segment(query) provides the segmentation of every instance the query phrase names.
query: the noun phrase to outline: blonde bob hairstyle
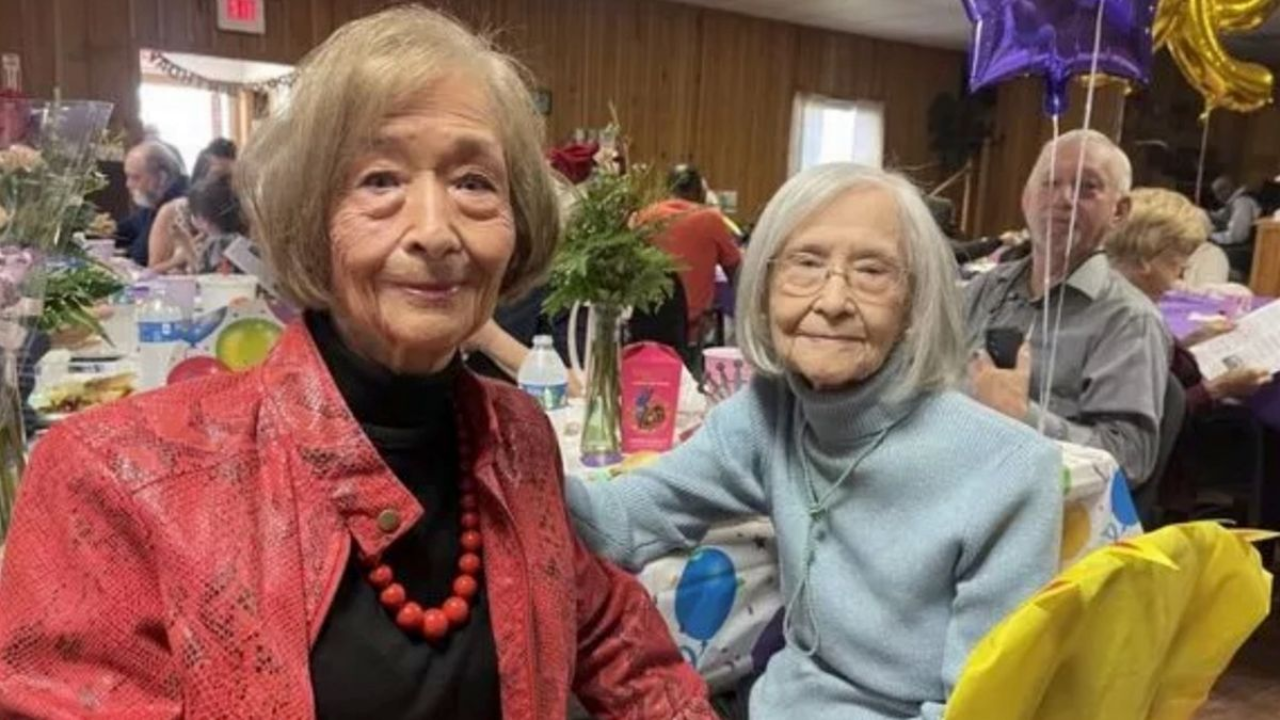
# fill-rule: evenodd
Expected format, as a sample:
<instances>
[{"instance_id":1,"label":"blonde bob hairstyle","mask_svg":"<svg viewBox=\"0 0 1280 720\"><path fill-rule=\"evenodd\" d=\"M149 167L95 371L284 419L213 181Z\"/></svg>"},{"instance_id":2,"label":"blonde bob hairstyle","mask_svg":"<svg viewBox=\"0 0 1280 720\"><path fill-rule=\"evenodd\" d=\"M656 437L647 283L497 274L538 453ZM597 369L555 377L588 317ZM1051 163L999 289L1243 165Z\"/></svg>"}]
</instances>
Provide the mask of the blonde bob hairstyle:
<instances>
[{"instance_id":1,"label":"blonde bob hairstyle","mask_svg":"<svg viewBox=\"0 0 1280 720\"><path fill-rule=\"evenodd\" d=\"M1105 249L1111 260L1135 265L1151 261L1169 250L1188 257L1208 239L1209 230L1207 218L1202 210L1183 195L1173 191L1155 188L1138 188L1131 193L1132 208L1127 219L1106 241Z\"/></svg>"},{"instance_id":2,"label":"blonde bob hairstyle","mask_svg":"<svg viewBox=\"0 0 1280 720\"><path fill-rule=\"evenodd\" d=\"M876 187L888 193L896 201L909 286L906 330L899 342L905 352L893 393L900 397L952 387L959 379L965 360L965 333L959 310L961 300L957 287L957 272L952 252L917 189L909 180L899 174L850 163L835 163L813 167L794 176L770 199L755 229L742 266L737 295L736 326L738 344L748 362L761 374L775 377L788 371L773 344L770 319L771 262L781 253L792 234L818 211L854 188Z\"/></svg>"},{"instance_id":3,"label":"blonde bob hairstyle","mask_svg":"<svg viewBox=\"0 0 1280 720\"><path fill-rule=\"evenodd\" d=\"M461 72L486 88L492 108L491 118L506 159L516 231L515 249L502 284L502 298L511 300L541 280L553 256L558 235L558 214L551 181L542 157L543 122L534 105L523 68L486 38L473 34L451 18L419 6L401 6L345 24L304 59L288 105L256 132L237 167L236 179L255 237L263 248L285 294L302 308L330 309L332 296L329 224L355 158L369 148L383 123L443 75Z\"/></svg>"}]
</instances>

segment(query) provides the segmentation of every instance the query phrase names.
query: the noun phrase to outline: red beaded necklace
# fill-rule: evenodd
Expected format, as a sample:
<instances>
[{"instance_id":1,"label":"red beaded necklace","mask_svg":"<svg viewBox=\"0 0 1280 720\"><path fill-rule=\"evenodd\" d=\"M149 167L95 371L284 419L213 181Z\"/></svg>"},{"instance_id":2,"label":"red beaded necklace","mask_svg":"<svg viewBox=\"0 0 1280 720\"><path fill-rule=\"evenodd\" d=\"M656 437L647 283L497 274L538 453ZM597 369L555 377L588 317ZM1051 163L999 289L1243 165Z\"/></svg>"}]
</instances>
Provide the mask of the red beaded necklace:
<instances>
[{"instance_id":1,"label":"red beaded necklace","mask_svg":"<svg viewBox=\"0 0 1280 720\"><path fill-rule=\"evenodd\" d=\"M392 568L377 555L363 557L362 562L369 571L366 578L380 593L379 600L395 618L396 624L407 632L420 634L430 641L440 641L453 630L466 624L470 614L470 604L478 592L481 564L482 537L471 469L471 450L464 419L459 415L457 420L460 464L461 552L458 561L458 573L452 584L452 595L438 607L424 609L419 603L408 600L405 588L396 581Z\"/></svg>"}]
</instances>

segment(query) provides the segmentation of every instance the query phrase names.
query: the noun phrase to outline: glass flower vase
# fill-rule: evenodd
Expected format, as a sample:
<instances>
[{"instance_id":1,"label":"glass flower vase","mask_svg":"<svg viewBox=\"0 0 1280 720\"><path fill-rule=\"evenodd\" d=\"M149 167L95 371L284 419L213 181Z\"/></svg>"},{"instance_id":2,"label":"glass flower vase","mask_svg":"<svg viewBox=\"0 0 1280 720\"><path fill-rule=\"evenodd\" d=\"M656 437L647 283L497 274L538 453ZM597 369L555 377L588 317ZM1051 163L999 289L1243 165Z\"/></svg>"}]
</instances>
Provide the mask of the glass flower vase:
<instances>
[{"instance_id":1,"label":"glass flower vase","mask_svg":"<svg viewBox=\"0 0 1280 720\"><path fill-rule=\"evenodd\" d=\"M597 305L591 308L586 384L586 406L581 444L581 459L586 466L601 467L621 462L621 389L620 344L621 308Z\"/></svg>"},{"instance_id":2,"label":"glass flower vase","mask_svg":"<svg viewBox=\"0 0 1280 720\"><path fill-rule=\"evenodd\" d=\"M53 102L4 99L0 109L5 119L0 140L0 544L6 538L19 484L26 465L27 441L24 413L26 399L20 381L26 370L28 350L43 309L49 257L60 250L64 225L72 211L80 207L111 110L110 103L78 101Z\"/></svg>"}]
</instances>

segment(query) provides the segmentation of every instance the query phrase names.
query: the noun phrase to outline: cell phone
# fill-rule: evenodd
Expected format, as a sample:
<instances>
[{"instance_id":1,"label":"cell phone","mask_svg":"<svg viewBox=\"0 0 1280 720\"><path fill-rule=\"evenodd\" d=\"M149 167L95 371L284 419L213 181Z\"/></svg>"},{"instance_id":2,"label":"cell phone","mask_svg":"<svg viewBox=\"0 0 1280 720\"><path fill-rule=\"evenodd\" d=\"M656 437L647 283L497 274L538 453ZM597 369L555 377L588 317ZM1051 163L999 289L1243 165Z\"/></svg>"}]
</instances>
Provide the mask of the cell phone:
<instances>
[{"instance_id":1,"label":"cell phone","mask_svg":"<svg viewBox=\"0 0 1280 720\"><path fill-rule=\"evenodd\" d=\"M985 336L985 349L997 368L1006 369L1011 369L1016 366L1017 356L1024 339L1024 332L1018 328L1006 327L987 328Z\"/></svg>"}]
</instances>

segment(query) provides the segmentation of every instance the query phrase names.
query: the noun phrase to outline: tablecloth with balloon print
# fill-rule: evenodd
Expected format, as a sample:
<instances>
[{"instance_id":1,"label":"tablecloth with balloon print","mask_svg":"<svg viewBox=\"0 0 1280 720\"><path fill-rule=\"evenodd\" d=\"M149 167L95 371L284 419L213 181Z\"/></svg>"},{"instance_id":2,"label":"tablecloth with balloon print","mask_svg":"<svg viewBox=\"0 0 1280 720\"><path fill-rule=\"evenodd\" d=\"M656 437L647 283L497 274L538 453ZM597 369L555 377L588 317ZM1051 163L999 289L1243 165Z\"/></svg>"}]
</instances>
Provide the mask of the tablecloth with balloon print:
<instances>
[{"instance_id":1,"label":"tablecloth with balloon print","mask_svg":"<svg viewBox=\"0 0 1280 720\"><path fill-rule=\"evenodd\" d=\"M1140 535L1143 531L1125 476L1116 460L1108 453L1099 449L1066 443L1059 443L1062 449L1064 462L1062 482L1064 496L1064 523L1061 556L1061 568L1065 569L1093 551L1120 539Z\"/></svg>"},{"instance_id":2,"label":"tablecloth with balloon print","mask_svg":"<svg viewBox=\"0 0 1280 720\"><path fill-rule=\"evenodd\" d=\"M777 555L773 525L765 518L754 518L714 527L694 551L675 553L648 564L637 576L657 606L682 654L703 676L715 693L732 687L743 678L762 671L773 653L782 647L782 600L778 582ZM1065 569L1089 553L1116 540L1143 533L1124 475L1115 460L1104 451L1064 443L1062 476L1045 480L1061 484L1064 500L1064 522L1061 567ZM570 460L568 471L592 481L626 482L625 475L608 481L603 470L587 471Z\"/></svg>"},{"instance_id":3,"label":"tablecloth with balloon print","mask_svg":"<svg viewBox=\"0 0 1280 720\"><path fill-rule=\"evenodd\" d=\"M169 384L206 375L246 370L261 363L279 339L285 325L298 314L291 306L275 301L256 300L239 302L194 317L184 325L182 334L186 344L171 359L167 382Z\"/></svg>"}]
</instances>

